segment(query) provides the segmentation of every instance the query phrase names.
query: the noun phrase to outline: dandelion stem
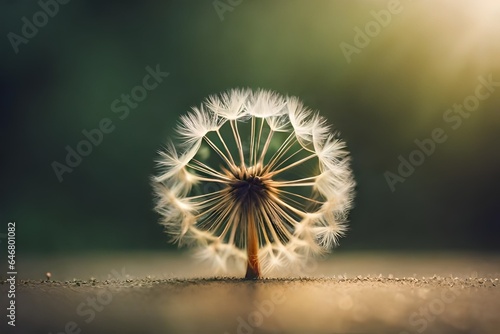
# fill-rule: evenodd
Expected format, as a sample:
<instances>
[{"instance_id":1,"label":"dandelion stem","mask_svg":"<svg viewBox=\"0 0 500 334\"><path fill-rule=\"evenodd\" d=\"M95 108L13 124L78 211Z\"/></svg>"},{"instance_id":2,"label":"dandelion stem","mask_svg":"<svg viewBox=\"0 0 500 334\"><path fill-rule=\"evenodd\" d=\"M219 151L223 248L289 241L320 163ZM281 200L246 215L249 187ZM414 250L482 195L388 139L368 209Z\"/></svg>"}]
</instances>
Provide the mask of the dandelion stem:
<instances>
[{"instance_id":1,"label":"dandelion stem","mask_svg":"<svg viewBox=\"0 0 500 334\"><path fill-rule=\"evenodd\" d=\"M296 140L295 138L295 134L292 132L285 140L278 149L273 155L270 160L267 164L265 168L266 172L267 171L271 170L281 157L292 147Z\"/></svg>"},{"instance_id":2,"label":"dandelion stem","mask_svg":"<svg viewBox=\"0 0 500 334\"><path fill-rule=\"evenodd\" d=\"M293 157L304 150L303 148L298 149L298 150L291 154L284 160L277 165L272 167L274 168L272 169L277 169L287 162L288 161Z\"/></svg>"},{"instance_id":3,"label":"dandelion stem","mask_svg":"<svg viewBox=\"0 0 500 334\"><path fill-rule=\"evenodd\" d=\"M260 127L258 137L255 153L254 159L255 158L254 164L258 163L257 162L257 156L259 149L261 141L263 129L264 123L264 119L261 119Z\"/></svg>"},{"instance_id":4,"label":"dandelion stem","mask_svg":"<svg viewBox=\"0 0 500 334\"><path fill-rule=\"evenodd\" d=\"M311 176L313 177L308 177L300 179L296 179L288 181L281 181L273 183L273 186L286 185L294 184L299 183L305 181L315 180L319 177L317 176Z\"/></svg>"},{"instance_id":5,"label":"dandelion stem","mask_svg":"<svg viewBox=\"0 0 500 334\"><path fill-rule=\"evenodd\" d=\"M274 176L284 171L301 164L317 156L316 154L312 154L295 162L289 165L278 170L274 170L271 172L269 174Z\"/></svg>"},{"instance_id":6,"label":"dandelion stem","mask_svg":"<svg viewBox=\"0 0 500 334\"><path fill-rule=\"evenodd\" d=\"M237 123L233 120L231 120L230 123L236 143L239 152L240 160L240 166L243 168L245 166L244 155L243 151L241 138L239 134Z\"/></svg>"},{"instance_id":7,"label":"dandelion stem","mask_svg":"<svg viewBox=\"0 0 500 334\"><path fill-rule=\"evenodd\" d=\"M316 182L312 182L296 183L291 183L279 182L281 183L277 183L274 185L276 188L287 187L306 187L315 186L316 184Z\"/></svg>"},{"instance_id":8,"label":"dandelion stem","mask_svg":"<svg viewBox=\"0 0 500 334\"><path fill-rule=\"evenodd\" d=\"M228 154L229 158L231 161L232 165L235 165L234 160L231 153L228 148L219 130L216 130L218 136L225 149Z\"/></svg>"},{"instance_id":9,"label":"dandelion stem","mask_svg":"<svg viewBox=\"0 0 500 334\"><path fill-rule=\"evenodd\" d=\"M250 153L249 164L251 165L253 164L253 160L255 144L255 134L254 136L255 128L255 118L253 117L251 121L251 125L250 140Z\"/></svg>"},{"instance_id":10,"label":"dandelion stem","mask_svg":"<svg viewBox=\"0 0 500 334\"><path fill-rule=\"evenodd\" d=\"M225 180L229 180L226 176L216 171L205 164L195 159L192 159L190 163L187 164L187 167L189 167L193 169L214 177L220 179Z\"/></svg>"},{"instance_id":11,"label":"dandelion stem","mask_svg":"<svg viewBox=\"0 0 500 334\"><path fill-rule=\"evenodd\" d=\"M205 140L214 151L226 162L229 167L233 166L232 165L231 161L228 160L228 159L223 153L209 138L205 136L204 138Z\"/></svg>"},{"instance_id":12,"label":"dandelion stem","mask_svg":"<svg viewBox=\"0 0 500 334\"><path fill-rule=\"evenodd\" d=\"M254 218L255 220L253 209L246 209L247 217L247 265L247 269L245 279L256 279L260 278L260 268L258 256L258 252L259 246L257 230L256 228Z\"/></svg>"},{"instance_id":13,"label":"dandelion stem","mask_svg":"<svg viewBox=\"0 0 500 334\"><path fill-rule=\"evenodd\" d=\"M294 226L298 223L288 215L276 204L271 201L265 203L266 210L270 213L271 218L273 221L271 224L273 236L278 240L286 241L291 239L292 235L289 230L285 226L283 218ZM279 238L277 234L281 235Z\"/></svg>"},{"instance_id":14,"label":"dandelion stem","mask_svg":"<svg viewBox=\"0 0 500 334\"><path fill-rule=\"evenodd\" d=\"M267 202L264 202L262 208L260 208L261 215L264 217L265 221L273 239L276 243L281 244L281 240L277 233L275 226L279 229L280 225L282 225L281 219L277 215L268 204ZM275 222L277 223L275 224L270 220L272 219ZM264 230L265 232L267 230L265 228ZM267 236L267 232L266 232L266 236Z\"/></svg>"},{"instance_id":15,"label":"dandelion stem","mask_svg":"<svg viewBox=\"0 0 500 334\"><path fill-rule=\"evenodd\" d=\"M271 128L270 131L268 135L263 149L259 160L262 165L264 163L264 159L271 141L274 132Z\"/></svg>"}]
</instances>

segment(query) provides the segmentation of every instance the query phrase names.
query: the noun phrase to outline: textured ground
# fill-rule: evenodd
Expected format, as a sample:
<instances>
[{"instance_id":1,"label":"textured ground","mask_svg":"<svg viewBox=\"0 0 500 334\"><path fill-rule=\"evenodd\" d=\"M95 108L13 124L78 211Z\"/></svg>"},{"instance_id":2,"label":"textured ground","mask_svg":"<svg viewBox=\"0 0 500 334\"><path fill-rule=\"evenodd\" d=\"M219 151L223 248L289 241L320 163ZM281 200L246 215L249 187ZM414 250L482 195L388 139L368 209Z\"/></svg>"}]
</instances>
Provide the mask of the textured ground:
<instances>
[{"instance_id":1,"label":"textured ground","mask_svg":"<svg viewBox=\"0 0 500 334\"><path fill-rule=\"evenodd\" d=\"M210 276L207 268L197 266L187 257L173 257L163 254L134 254L125 256L37 259L25 260L19 271L16 300L17 312L16 328L7 327L5 319L0 325L0 333L247 333L357 333L500 333L500 258L495 256L434 254L422 255L355 254L336 256L312 266L307 278L279 278L256 281L246 281L235 278L195 278ZM1 309L5 310L7 283L0 284ZM42 279L46 271L52 272L52 280Z\"/></svg>"}]
</instances>

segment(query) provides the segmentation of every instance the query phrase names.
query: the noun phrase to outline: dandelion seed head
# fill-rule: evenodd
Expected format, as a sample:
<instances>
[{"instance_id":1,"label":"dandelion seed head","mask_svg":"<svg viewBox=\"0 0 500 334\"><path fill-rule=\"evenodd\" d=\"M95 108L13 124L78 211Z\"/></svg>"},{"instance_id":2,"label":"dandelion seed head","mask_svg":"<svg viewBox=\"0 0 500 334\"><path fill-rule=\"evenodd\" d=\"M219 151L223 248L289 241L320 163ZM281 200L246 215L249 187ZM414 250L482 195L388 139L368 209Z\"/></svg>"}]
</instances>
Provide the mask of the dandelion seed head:
<instances>
[{"instance_id":1,"label":"dandelion seed head","mask_svg":"<svg viewBox=\"0 0 500 334\"><path fill-rule=\"evenodd\" d=\"M202 105L199 107L192 107L192 111L180 117L180 121L176 129L180 139L183 144L188 146L201 140L208 132L217 130L221 125L221 119L218 118L216 114L204 111L205 107Z\"/></svg>"},{"instance_id":2,"label":"dandelion seed head","mask_svg":"<svg viewBox=\"0 0 500 334\"><path fill-rule=\"evenodd\" d=\"M236 120L245 117L247 113L245 107L246 102L251 92L250 90L240 89L233 89L229 91L219 95L221 96L213 95L208 98L205 103L209 110L219 117L226 120Z\"/></svg>"},{"instance_id":3,"label":"dandelion seed head","mask_svg":"<svg viewBox=\"0 0 500 334\"><path fill-rule=\"evenodd\" d=\"M234 89L221 94L208 97L201 106L194 108L180 119L176 129L179 143L169 142L159 155L158 174L152 178L157 211L161 216L160 222L174 242L195 246L197 259L210 262L217 272L224 272L232 268L253 268L258 273L268 274L302 267L312 256L326 253L338 244L338 240L346 231L347 214L352 205L353 191L355 184L349 164L349 156L345 144L332 129L326 119L304 107L298 98L281 95L265 90ZM198 154L203 149L210 153Z\"/></svg>"},{"instance_id":4,"label":"dandelion seed head","mask_svg":"<svg viewBox=\"0 0 500 334\"><path fill-rule=\"evenodd\" d=\"M255 93L251 94L246 104L246 109L248 114L255 117L262 118L266 118L275 117L286 112L285 108L285 98L273 92L264 90L260 90Z\"/></svg>"}]
</instances>

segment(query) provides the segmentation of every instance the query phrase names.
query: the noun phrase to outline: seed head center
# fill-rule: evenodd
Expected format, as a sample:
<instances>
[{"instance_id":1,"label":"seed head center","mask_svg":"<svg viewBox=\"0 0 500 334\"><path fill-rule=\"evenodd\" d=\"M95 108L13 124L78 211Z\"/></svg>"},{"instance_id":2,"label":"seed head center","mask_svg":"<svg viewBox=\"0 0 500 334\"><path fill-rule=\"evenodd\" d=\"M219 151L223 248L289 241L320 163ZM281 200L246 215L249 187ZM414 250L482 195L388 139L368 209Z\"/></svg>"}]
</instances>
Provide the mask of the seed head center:
<instances>
[{"instance_id":1,"label":"seed head center","mask_svg":"<svg viewBox=\"0 0 500 334\"><path fill-rule=\"evenodd\" d=\"M257 205L263 201L269 196L269 192L271 189L269 185L269 178L258 174L251 170L245 170L233 175L234 179L230 185L230 190L234 199L242 204L252 206Z\"/></svg>"}]
</instances>

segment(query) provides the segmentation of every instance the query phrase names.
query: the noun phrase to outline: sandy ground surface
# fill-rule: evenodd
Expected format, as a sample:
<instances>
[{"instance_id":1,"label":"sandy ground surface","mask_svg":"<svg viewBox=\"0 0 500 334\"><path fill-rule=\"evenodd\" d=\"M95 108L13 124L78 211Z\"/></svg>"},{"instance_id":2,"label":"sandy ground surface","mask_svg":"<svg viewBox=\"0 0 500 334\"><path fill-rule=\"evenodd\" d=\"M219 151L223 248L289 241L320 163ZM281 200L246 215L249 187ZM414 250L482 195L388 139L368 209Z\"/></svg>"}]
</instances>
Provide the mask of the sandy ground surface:
<instances>
[{"instance_id":1,"label":"sandy ground surface","mask_svg":"<svg viewBox=\"0 0 500 334\"><path fill-rule=\"evenodd\" d=\"M269 278L257 281L246 281L233 277L214 277L210 270L193 262L189 257L147 253L121 255L24 259L19 265L16 289L16 328L8 325L4 314L0 326L0 333L269 333L330 333L335 334L390 333L500 333L500 256L454 254L342 254L315 263L304 277ZM2 314L6 313L8 285L3 274L0 286ZM48 270L53 274L49 282L44 276Z\"/></svg>"}]
</instances>

